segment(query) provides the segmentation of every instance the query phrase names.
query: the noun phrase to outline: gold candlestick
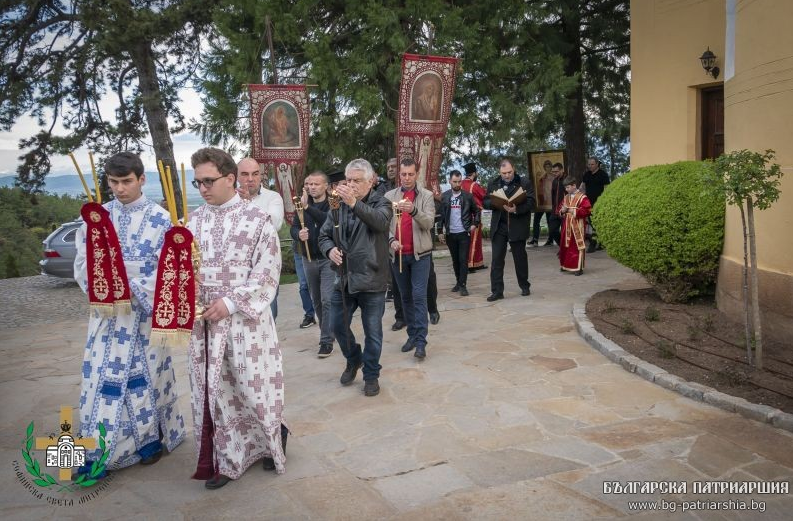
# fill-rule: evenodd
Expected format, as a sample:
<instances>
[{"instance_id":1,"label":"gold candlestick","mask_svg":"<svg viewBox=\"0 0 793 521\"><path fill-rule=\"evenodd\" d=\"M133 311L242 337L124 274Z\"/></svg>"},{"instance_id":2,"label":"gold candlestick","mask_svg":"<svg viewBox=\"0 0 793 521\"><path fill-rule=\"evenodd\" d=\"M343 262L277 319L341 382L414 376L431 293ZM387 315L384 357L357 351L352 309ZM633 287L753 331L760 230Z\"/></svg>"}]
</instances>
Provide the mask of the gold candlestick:
<instances>
[{"instance_id":1,"label":"gold candlestick","mask_svg":"<svg viewBox=\"0 0 793 521\"><path fill-rule=\"evenodd\" d=\"M392 203L394 215L394 217L396 220L397 241L399 242L399 250L395 253L398 255L399 271L401 274L403 270L403 263L401 251L402 249L402 224L401 219L402 215L402 211L399 206L400 201Z\"/></svg>"},{"instance_id":2,"label":"gold candlestick","mask_svg":"<svg viewBox=\"0 0 793 521\"><path fill-rule=\"evenodd\" d=\"M305 229L304 212L305 207L304 207L301 200L298 196L294 196L292 200L296 210L301 227ZM306 254L308 261L312 261L307 240L303 240L304 245Z\"/></svg>"}]
</instances>

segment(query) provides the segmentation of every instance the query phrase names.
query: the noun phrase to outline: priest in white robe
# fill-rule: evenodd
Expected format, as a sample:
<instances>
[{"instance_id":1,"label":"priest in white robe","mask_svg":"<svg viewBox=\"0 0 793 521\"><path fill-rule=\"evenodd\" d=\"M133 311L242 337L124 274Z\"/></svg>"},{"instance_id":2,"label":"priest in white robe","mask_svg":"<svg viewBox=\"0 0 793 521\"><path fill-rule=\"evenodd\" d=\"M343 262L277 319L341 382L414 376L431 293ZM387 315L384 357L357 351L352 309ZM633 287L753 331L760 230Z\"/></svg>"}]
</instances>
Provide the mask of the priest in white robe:
<instances>
[{"instance_id":1,"label":"priest in white robe","mask_svg":"<svg viewBox=\"0 0 793 521\"><path fill-rule=\"evenodd\" d=\"M205 488L216 489L241 476L252 464L261 459L264 468L284 472L286 429L283 425L284 388L280 347L269 305L276 295L281 266L280 243L272 219L256 205L240 198L235 189L237 166L231 156L217 148L204 148L193 154L191 160L195 175L193 183L199 190L206 203L190 215L188 226L198 243L201 253L201 265L199 279L199 303L205 307L201 320L196 321L190 343L189 367L198 461L194 479L206 479Z\"/></svg>"},{"instance_id":2,"label":"priest in white robe","mask_svg":"<svg viewBox=\"0 0 793 521\"><path fill-rule=\"evenodd\" d=\"M104 166L107 180L115 198L103 206L109 213L119 241L131 297L131 312L115 312L110 316L103 316L92 310L88 326L88 338L84 356L79 412L81 437L99 438L98 423L102 423L106 430L106 442L109 452L106 464L108 469L118 469L138 463L151 464L160 459L163 445L171 452L185 437L184 420L177 405L176 383L170 348L150 345L151 319L159 256L165 234L172 225L166 212L142 193L145 177L143 164L137 154L122 152L109 158ZM88 290L86 247L86 223L77 232L75 242L77 251L74 267L75 279L84 291ZM102 454L97 449L87 458L95 462Z\"/></svg>"}]
</instances>

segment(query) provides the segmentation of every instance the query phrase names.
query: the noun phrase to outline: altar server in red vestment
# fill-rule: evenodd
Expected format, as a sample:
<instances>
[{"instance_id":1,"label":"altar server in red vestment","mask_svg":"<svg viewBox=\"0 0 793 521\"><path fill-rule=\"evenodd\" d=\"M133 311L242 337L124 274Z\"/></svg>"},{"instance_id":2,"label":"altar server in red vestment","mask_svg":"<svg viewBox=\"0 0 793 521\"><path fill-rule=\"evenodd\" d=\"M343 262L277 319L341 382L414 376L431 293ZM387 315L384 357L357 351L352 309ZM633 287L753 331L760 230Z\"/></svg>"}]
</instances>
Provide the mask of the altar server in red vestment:
<instances>
[{"instance_id":1,"label":"altar server in red vestment","mask_svg":"<svg viewBox=\"0 0 793 521\"><path fill-rule=\"evenodd\" d=\"M486 195L485 189L476 181L478 174L475 163L468 163L463 166L466 177L462 182L462 189L472 195L475 205L480 216L483 208L483 201ZM475 231L472 233L468 258L468 266L469 272L488 268L484 264L482 245L482 226L481 219Z\"/></svg>"},{"instance_id":2,"label":"altar server in red vestment","mask_svg":"<svg viewBox=\"0 0 793 521\"><path fill-rule=\"evenodd\" d=\"M585 240L585 234L586 218L590 215L592 207L590 201L584 193L577 191L575 178L568 176L563 182L565 187L566 195L557 209L557 213L562 220L561 241L559 252L561 271L574 271L576 276L583 274L586 247Z\"/></svg>"}]
</instances>

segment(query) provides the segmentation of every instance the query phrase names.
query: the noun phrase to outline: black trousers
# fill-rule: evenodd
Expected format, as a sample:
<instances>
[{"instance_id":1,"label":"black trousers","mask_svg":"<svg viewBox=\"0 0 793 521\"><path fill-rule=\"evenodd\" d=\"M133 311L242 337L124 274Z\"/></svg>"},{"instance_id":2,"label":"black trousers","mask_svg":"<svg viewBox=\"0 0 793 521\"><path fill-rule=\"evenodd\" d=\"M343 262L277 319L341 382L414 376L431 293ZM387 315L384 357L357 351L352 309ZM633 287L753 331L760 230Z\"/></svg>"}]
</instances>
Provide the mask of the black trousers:
<instances>
[{"instance_id":1,"label":"black trousers","mask_svg":"<svg viewBox=\"0 0 793 521\"><path fill-rule=\"evenodd\" d=\"M492 255L491 274L491 292L495 294L504 294L504 267L508 243L511 248L518 285L522 289L526 289L530 287L528 280L528 260L526 250L526 240L509 241L506 224L501 223L491 238Z\"/></svg>"},{"instance_id":2,"label":"black trousers","mask_svg":"<svg viewBox=\"0 0 793 521\"><path fill-rule=\"evenodd\" d=\"M562 219L558 216L551 214L548 219L549 233L549 240L555 241L557 245L561 245L561 229Z\"/></svg>"},{"instance_id":3,"label":"black trousers","mask_svg":"<svg viewBox=\"0 0 793 521\"><path fill-rule=\"evenodd\" d=\"M446 240L451 256L457 285L466 286L467 282L468 266L468 258L471 238L469 233L464 232L452 233L446 235Z\"/></svg>"},{"instance_id":4,"label":"black trousers","mask_svg":"<svg viewBox=\"0 0 793 521\"><path fill-rule=\"evenodd\" d=\"M546 216L546 220L550 230L550 222L552 214L551 212L535 212L533 219L533 231L532 238L536 243L539 239L540 235L541 223L541 219L544 214Z\"/></svg>"},{"instance_id":5,"label":"black trousers","mask_svg":"<svg viewBox=\"0 0 793 521\"><path fill-rule=\"evenodd\" d=\"M434 267L434 262L431 257L430 264L430 271L427 286L427 309L429 313L437 313L437 297L438 293L437 288L437 279ZM402 306L401 296L397 282L392 272L392 279L391 288L394 299L393 301L395 309L395 320L400 321L405 321Z\"/></svg>"}]
</instances>

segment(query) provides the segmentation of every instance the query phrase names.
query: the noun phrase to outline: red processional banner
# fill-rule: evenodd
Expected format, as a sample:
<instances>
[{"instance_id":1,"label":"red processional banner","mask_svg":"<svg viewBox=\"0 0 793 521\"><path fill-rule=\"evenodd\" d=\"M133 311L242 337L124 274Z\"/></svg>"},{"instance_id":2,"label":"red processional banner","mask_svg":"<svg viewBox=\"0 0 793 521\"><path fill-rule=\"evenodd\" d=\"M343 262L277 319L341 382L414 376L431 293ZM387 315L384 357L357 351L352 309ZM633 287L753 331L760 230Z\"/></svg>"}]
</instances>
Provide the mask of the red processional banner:
<instances>
[{"instance_id":1,"label":"red processional banner","mask_svg":"<svg viewBox=\"0 0 793 521\"><path fill-rule=\"evenodd\" d=\"M309 139L310 108L308 94L305 85L249 85L249 94L251 105L252 146L253 156L260 164L263 174L269 179L274 179L276 187L283 199L286 222L291 223L295 210L292 198L301 193L304 178Z\"/></svg>"},{"instance_id":2,"label":"red processional banner","mask_svg":"<svg viewBox=\"0 0 793 521\"><path fill-rule=\"evenodd\" d=\"M432 191L440 190L438 176L442 160L442 148L448 126L455 87L456 72L458 63L458 58L408 54L404 54L402 64L402 79L400 89L397 151L399 158L411 157L416 161L418 176L418 184Z\"/></svg>"}]
</instances>

